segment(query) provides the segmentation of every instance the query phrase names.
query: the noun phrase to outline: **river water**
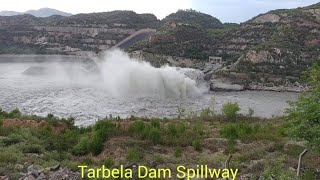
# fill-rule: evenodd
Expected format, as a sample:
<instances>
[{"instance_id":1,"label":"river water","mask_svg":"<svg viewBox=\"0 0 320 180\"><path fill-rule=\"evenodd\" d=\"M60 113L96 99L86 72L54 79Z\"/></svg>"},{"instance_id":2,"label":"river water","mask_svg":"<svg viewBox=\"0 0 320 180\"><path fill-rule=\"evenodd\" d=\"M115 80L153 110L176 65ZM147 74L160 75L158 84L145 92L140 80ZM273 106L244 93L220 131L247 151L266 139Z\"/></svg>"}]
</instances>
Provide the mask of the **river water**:
<instances>
[{"instance_id":1,"label":"river water","mask_svg":"<svg viewBox=\"0 0 320 180\"><path fill-rule=\"evenodd\" d=\"M160 70L152 68L148 65L134 64L126 65L122 63L102 65L105 68L102 79L87 72L83 64L69 61L65 61L63 59L49 61L39 62L32 62L29 57L22 58L23 62L20 60L13 62L7 58L1 56L0 61L0 107L4 110L8 111L18 108L24 113L40 115L44 116L51 113L61 117L67 117L72 116L76 118L76 125L88 125L93 124L96 120L111 115L116 116L127 117L131 115L145 117L176 117L179 108L183 108L187 111L199 112L201 109L214 106L217 112L225 102L238 102L241 107L241 113L247 113L249 108L254 109L256 116L269 117L282 115L284 111L288 106L287 102L296 100L299 94L295 93L285 92L245 91L239 92L211 92L203 91L203 88L196 89L190 80L169 67ZM182 82L183 86L175 86ZM99 70L90 70L90 72L95 71Z\"/></svg>"}]
</instances>

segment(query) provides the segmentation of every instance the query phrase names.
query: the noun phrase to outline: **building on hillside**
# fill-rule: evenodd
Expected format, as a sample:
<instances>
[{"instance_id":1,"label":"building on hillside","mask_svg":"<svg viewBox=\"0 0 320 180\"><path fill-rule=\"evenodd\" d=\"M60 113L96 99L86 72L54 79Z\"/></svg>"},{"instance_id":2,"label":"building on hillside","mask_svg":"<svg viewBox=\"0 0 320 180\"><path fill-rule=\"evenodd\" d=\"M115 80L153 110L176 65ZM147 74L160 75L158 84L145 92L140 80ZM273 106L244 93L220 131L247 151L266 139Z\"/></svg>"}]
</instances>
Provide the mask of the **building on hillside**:
<instances>
[{"instance_id":1,"label":"building on hillside","mask_svg":"<svg viewBox=\"0 0 320 180\"><path fill-rule=\"evenodd\" d=\"M209 56L209 63L214 64L224 64L225 63L222 57Z\"/></svg>"},{"instance_id":2,"label":"building on hillside","mask_svg":"<svg viewBox=\"0 0 320 180\"><path fill-rule=\"evenodd\" d=\"M134 51L129 54L130 57L132 58L139 59L143 59L143 52L140 50L136 50L138 51Z\"/></svg>"}]
</instances>

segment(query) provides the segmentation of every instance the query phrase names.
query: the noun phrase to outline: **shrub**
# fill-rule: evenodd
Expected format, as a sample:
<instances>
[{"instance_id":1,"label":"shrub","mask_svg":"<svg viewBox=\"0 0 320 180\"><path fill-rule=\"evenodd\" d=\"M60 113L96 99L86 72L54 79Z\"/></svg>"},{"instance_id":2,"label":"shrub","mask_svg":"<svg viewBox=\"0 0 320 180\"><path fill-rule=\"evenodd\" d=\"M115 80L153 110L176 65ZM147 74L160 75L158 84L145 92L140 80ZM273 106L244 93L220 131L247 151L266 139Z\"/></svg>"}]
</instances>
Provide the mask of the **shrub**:
<instances>
[{"instance_id":1,"label":"shrub","mask_svg":"<svg viewBox=\"0 0 320 180\"><path fill-rule=\"evenodd\" d=\"M254 114L254 110L251 108L248 109L248 114L246 114L250 117L252 117Z\"/></svg>"},{"instance_id":2,"label":"shrub","mask_svg":"<svg viewBox=\"0 0 320 180\"><path fill-rule=\"evenodd\" d=\"M232 140L237 139L242 139L247 137L250 135L251 135L256 132L255 129L248 124L228 124L224 126L220 129L220 135L225 138Z\"/></svg>"},{"instance_id":3,"label":"shrub","mask_svg":"<svg viewBox=\"0 0 320 180\"><path fill-rule=\"evenodd\" d=\"M202 123L197 122L193 127L192 130L193 135L195 138L203 136L205 134L204 132L204 128Z\"/></svg>"},{"instance_id":4,"label":"shrub","mask_svg":"<svg viewBox=\"0 0 320 180\"><path fill-rule=\"evenodd\" d=\"M186 112L185 108L178 107L178 111L177 109L178 113L177 111L178 115L178 119L184 119L186 116Z\"/></svg>"},{"instance_id":5,"label":"shrub","mask_svg":"<svg viewBox=\"0 0 320 180\"><path fill-rule=\"evenodd\" d=\"M193 141L192 144L192 145L196 151L201 151L202 149L202 144L200 140L198 139L197 139Z\"/></svg>"},{"instance_id":6,"label":"shrub","mask_svg":"<svg viewBox=\"0 0 320 180\"><path fill-rule=\"evenodd\" d=\"M17 108L13 110L9 113L7 118L20 118L22 114L19 109L18 110Z\"/></svg>"},{"instance_id":7,"label":"shrub","mask_svg":"<svg viewBox=\"0 0 320 180\"><path fill-rule=\"evenodd\" d=\"M181 135L185 133L186 131L186 125L184 123L180 122L176 124L177 131L178 135Z\"/></svg>"},{"instance_id":8,"label":"shrub","mask_svg":"<svg viewBox=\"0 0 320 180\"><path fill-rule=\"evenodd\" d=\"M17 154L15 153L5 152L1 152L0 155L0 162L3 163L16 163L18 159Z\"/></svg>"},{"instance_id":9,"label":"shrub","mask_svg":"<svg viewBox=\"0 0 320 180\"><path fill-rule=\"evenodd\" d=\"M140 136L141 136L145 129L145 123L141 121L136 121L134 122L130 125L128 130L131 135Z\"/></svg>"},{"instance_id":10,"label":"shrub","mask_svg":"<svg viewBox=\"0 0 320 180\"><path fill-rule=\"evenodd\" d=\"M14 135L11 135L7 138L2 139L2 141L4 144L4 145L8 146L19 143L19 142L23 141L23 138L21 136L13 134Z\"/></svg>"},{"instance_id":11,"label":"shrub","mask_svg":"<svg viewBox=\"0 0 320 180\"><path fill-rule=\"evenodd\" d=\"M223 127L222 127L220 131L220 135L225 138L230 139L237 139L238 137L238 135L237 130L235 125L227 125Z\"/></svg>"},{"instance_id":12,"label":"shrub","mask_svg":"<svg viewBox=\"0 0 320 180\"><path fill-rule=\"evenodd\" d=\"M209 120L211 116L212 117L214 114L214 110L213 112L210 108L207 108L203 109L200 113L200 118L204 120Z\"/></svg>"},{"instance_id":13,"label":"shrub","mask_svg":"<svg viewBox=\"0 0 320 180\"><path fill-rule=\"evenodd\" d=\"M103 130L99 130L95 132L94 133L92 139L90 142L89 147L90 152L91 152L95 155L96 155L100 154L103 149L103 144L105 140L105 134L106 134Z\"/></svg>"},{"instance_id":14,"label":"shrub","mask_svg":"<svg viewBox=\"0 0 320 180\"><path fill-rule=\"evenodd\" d=\"M232 154L236 152L236 141L234 140L228 140L227 149L226 147L225 153L228 154Z\"/></svg>"},{"instance_id":15,"label":"shrub","mask_svg":"<svg viewBox=\"0 0 320 180\"><path fill-rule=\"evenodd\" d=\"M34 153L38 154L42 153L42 149L41 146L37 145L27 145L22 147L22 152L25 153Z\"/></svg>"},{"instance_id":16,"label":"shrub","mask_svg":"<svg viewBox=\"0 0 320 180\"><path fill-rule=\"evenodd\" d=\"M154 144L158 144L161 143L161 134L159 129L153 127L153 129L152 127L149 133L148 138L148 139L152 141Z\"/></svg>"},{"instance_id":17,"label":"shrub","mask_svg":"<svg viewBox=\"0 0 320 180\"><path fill-rule=\"evenodd\" d=\"M53 114L51 113L47 114L47 117L45 118L50 119L54 119L55 118Z\"/></svg>"},{"instance_id":18,"label":"shrub","mask_svg":"<svg viewBox=\"0 0 320 180\"><path fill-rule=\"evenodd\" d=\"M114 160L110 157L109 157L105 160L104 164L107 168L111 168L114 164Z\"/></svg>"},{"instance_id":19,"label":"shrub","mask_svg":"<svg viewBox=\"0 0 320 180\"><path fill-rule=\"evenodd\" d=\"M178 132L177 131L176 125L174 123L170 123L169 125L168 123L167 130L169 135L173 137L176 137Z\"/></svg>"},{"instance_id":20,"label":"shrub","mask_svg":"<svg viewBox=\"0 0 320 180\"><path fill-rule=\"evenodd\" d=\"M153 120L151 123L152 127L159 129L160 129L160 124L159 120Z\"/></svg>"},{"instance_id":21,"label":"shrub","mask_svg":"<svg viewBox=\"0 0 320 180\"><path fill-rule=\"evenodd\" d=\"M175 154L174 152L175 157L181 157L182 155L182 151L181 147L177 147L175 150Z\"/></svg>"},{"instance_id":22,"label":"shrub","mask_svg":"<svg viewBox=\"0 0 320 180\"><path fill-rule=\"evenodd\" d=\"M141 162L139 161L143 160L143 155L142 150L135 146L136 147L133 147L128 149L127 160L133 162Z\"/></svg>"},{"instance_id":23,"label":"shrub","mask_svg":"<svg viewBox=\"0 0 320 180\"><path fill-rule=\"evenodd\" d=\"M275 157L271 159L268 159L265 163L264 167L264 171L262 173L263 178L266 179L296 179L295 176L295 174L291 171L290 171L286 168L284 163L286 159L285 157Z\"/></svg>"},{"instance_id":24,"label":"shrub","mask_svg":"<svg viewBox=\"0 0 320 180\"><path fill-rule=\"evenodd\" d=\"M224 114L228 119L232 119L232 120L236 118L238 112L241 110L238 103L226 103L225 105L224 103L222 110Z\"/></svg>"},{"instance_id":25,"label":"shrub","mask_svg":"<svg viewBox=\"0 0 320 180\"><path fill-rule=\"evenodd\" d=\"M286 118L288 122L288 134L293 138L300 139L308 141L310 147L320 151L320 140L319 136L320 132L320 102L320 64L314 66L306 76L310 87L310 91L304 94L299 97L298 101L290 103L290 107L287 111L287 116Z\"/></svg>"},{"instance_id":26,"label":"shrub","mask_svg":"<svg viewBox=\"0 0 320 180\"><path fill-rule=\"evenodd\" d=\"M74 148L72 152L73 154L78 156L85 155L88 153L89 153L89 139L86 135L85 137L82 137L79 142Z\"/></svg>"}]
</instances>

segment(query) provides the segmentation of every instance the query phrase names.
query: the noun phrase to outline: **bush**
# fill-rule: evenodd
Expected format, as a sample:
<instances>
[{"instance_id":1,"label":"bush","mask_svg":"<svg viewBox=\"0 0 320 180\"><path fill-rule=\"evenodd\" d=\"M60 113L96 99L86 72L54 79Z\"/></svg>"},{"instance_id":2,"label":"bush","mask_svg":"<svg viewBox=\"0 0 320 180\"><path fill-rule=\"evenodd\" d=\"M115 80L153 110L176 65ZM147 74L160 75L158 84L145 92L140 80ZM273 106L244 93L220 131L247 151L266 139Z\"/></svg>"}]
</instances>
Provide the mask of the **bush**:
<instances>
[{"instance_id":1,"label":"bush","mask_svg":"<svg viewBox=\"0 0 320 180\"><path fill-rule=\"evenodd\" d=\"M223 105L223 109L222 110L224 114L228 119L232 119L232 120L236 118L238 112L241 110L238 103L227 103Z\"/></svg>"},{"instance_id":2,"label":"bush","mask_svg":"<svg viewBox=\"0 0 320 180\"><path fill-rule=\"evenodd\" d=\"M236 152L236 141L234 140L228 140L227 149L226 147L225 153L228 154L232 154Z\"/></svg>"},{"instance_id":3,"label":"bush","mask_svg":"<svg viewBox=\"0 0 320 180\"><path fill-rule=\"evenodd\" d=\"M252 117L254 114L254 110L251 108L248 109L248 114L246 114L250 117Z\"/></svg>"},{"instance_id":4,"label":"bush","mask_svg":"<svg viewBox=\"0 0 320 180\"><path fill-rule=\"evenodd\" d=\"M109 157L105 160L104 164L107 168L111 168L114 164L114 160L111 158Z\"/></svg>"},{"instance_id":5,"label":"bush","mask_svg":"<svg viewBox=\"0 0 320 180\"><path fill-rule=\"evenodd\" d=\"M15 108L17 109L12 110L8 115L7 118L20 118L22 114L19 109Z\"/></svg>"},{"instance_id":6,"label":"bush","mask_svg":"<svg viewBox=\"0 0 320 180\"><path fill-rule=\"evenodd\" d=\"M320 151L320 140L319 136L320 132L320 102L320 65L315 65L306 76L310 87L310 91L304 94L299 97L298 101L291 103L290 107L287 111L288 130L287 131L289 135L294 138L308 141L310 147Z\"/></svg>"},{"instance_id":7,"label":"bush","mask_svg":"<svg viewBox=\"0 0 320 180\"><path fill-rule=\"evenodd\" d=\"M227 125L223 127L222 127L220 131L220 135L225 138L230 139L235 139L239 138L239 136L237 132L237 128L236 130L237 127L234 125Z\"/></svg>"},{"instance_id":8,"label":"bush","mask_svg":"<svg viewBox=\"0 0 320 180\"><path fill-rule=\"evenodd\" d=\"M145 129L145 123L141 121L136 121L134 122L130 125L128 130L131 135L139 136L141 137Z\"/></svg>"},{"instance_id":9,"label":"bush","mask_svg":"<svg viewBox=\"0 0 320 180\"><path fill-rule=\"evenodd\" d=\"M172 123L170 123L169 125L168 123L167 130L168 134L173 137L176 137L178 132L177 131L176 125Z\"/></svg>"},{"instance_id":10,"label":"bush","mask_svg":"<svg viewBox=\"0 0 320 180\"><path fill-rule=\"evenodd\" d=\"M202 149L202 144L200 140L198 139L197 139L193 141L192 144L192 145L196 151L201 151Z\"/></svg>"},{"instance_id":11,"label":"bush","mask_svg":"<svg viewBox=\"0 0 320 180\"><path fill-rule=\"evenodd\" d=\"M175 150L175 154L174 152L175 157L181 157L182 155L182 151L181 147L177 147Z\"/></svg>"},{"instance_id":12,"label":"bush","mask_svg":"<svg viewBox=\"0 0 320 180\"><path fill-rule=\"evenodd\" d=\"M85 137L82 137L79 142L74 148L72 152L73 154L78 156L85 155L89 153L89 139L86 135Z\"/></svg>"},{"instance_id":13,"label":"bush","mask_svg":"<svg viewBox=\"0 0 320 180\"><path fill-rule=\"evenodd\" d=\"M193 126L192 130L192 134L194 138L202 137L205 133L204 130L203 124L198 122Z\"/></svg>"},{"instance_id":14,"label":"bush","mask_svg":"<svg viewBox=\"0 0 320 180\"><path fill-rule=\"evenodd\" d=\"M160 124L159 120L153 120L151 123L152 127L159 129L160 129Z\"/></svg>"},{"instance_id":15,"label":"bush","mask_svg":"<svg viewBox=\"0 0 320 180\"><path fill-rule=\"evenodd\" d=\"M132 147L134 148L130 148L128 149L127 160L133 162L139 162L143 160L143 155L142 150L137 147Z\"/></svg>"},{"instance_id":16,"label":"bush","mask_svg":"<svg viewBox=\"0 0 320 180\"><path fill-rule=\"evenodd\" d=\"M181 135L185 133L186 131L186 125L183 123L180 122L176 124L176 127L178 135Z\"/></svg>"},{"instance_id":17,"label":"bush","mask_svg":"<svg viewBox=\"0 0 320 180\"><path fill-rule=\"evenodd\" d=\"M224 126L220 129L220 135L225 138L232 140L237 139L242 139L247 137L255 132L253 127L252 127L248 124L228 124Z\"/></svg>"},{"instance_id":18,"label":"bush","mask_svg":"<svg viewBox=\"0 0 320 180\"><path fill-rule=\"evenodd\" d=\"M148 139L152 141L154 144L158 144L161 143L161 134L159 129L153 127L153 129L152 127L149 133L148 138Z\"/></svg>"},{"instance_id":19,"label":"bush","mask_svg":"<svg viewBox=\"0 0 320 180\"><path fill-rule=\"evenodd\" d=\"M0 155L0 162L3 163L15 163L17 162L19 157L18 158L16 153L6 152L1 152Z\"/></svg>"},{"instance_id":20,"label":"bush","mask_svg":"<svg viewBox=\"0 0 320 180\"><path fill-rule=\"evenodd\" d=\"M15 134L11 135L7 138L2 139L2 143L3 142L5 146L9 146L15 144L16 144L23 141L23 138L21 136L17 135L13 135Z\"/></svg>"},{"instance_id":21,"label":"bush","mask_svg":"<svg viewBox=\"0 0 320 180\"><path fill-rule=\"evenodd\" d=\"M103 144L105 140L105 135L106 133L102 131L104 130L101 130L94 132L92 139L90 142L89 147L90 153L91 151L94 155L98 155L102 152L103 148Z\"/></svg>"},{"instance_id":22,"label":"bush","mask_svg":"<svg viewBox=\"0 0 320 180\"><path fill-rule=\"evenodd\" d=\"M209 120L210 118L210 117L214 116L214 111L209 108L207 108L203 109L200 113L200 118L203 120Z\"/></svg>"},{"instance_id":23,"label":"bush","mask_svg":"<svg viewBox=\"0 0 320 180\"><path fill-rule=\"evenodd\" d=\"M41 146L37 145L27 145L22 147L22 152L25 153L34 153L38 154L42 153L42 149Z\"/></svg>"}]
</instances>

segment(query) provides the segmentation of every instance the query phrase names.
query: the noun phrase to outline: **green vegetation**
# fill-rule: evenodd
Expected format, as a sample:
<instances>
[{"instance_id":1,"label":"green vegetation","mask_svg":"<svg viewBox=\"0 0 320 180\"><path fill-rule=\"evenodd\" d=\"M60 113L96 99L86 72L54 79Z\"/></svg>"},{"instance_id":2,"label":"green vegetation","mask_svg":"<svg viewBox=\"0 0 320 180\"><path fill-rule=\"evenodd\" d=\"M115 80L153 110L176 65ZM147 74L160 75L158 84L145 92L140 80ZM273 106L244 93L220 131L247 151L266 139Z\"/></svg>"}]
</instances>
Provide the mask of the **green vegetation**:
<instances>
[{"instance_id":1,"label":"green vegetation","mask_svg":"<svg viewBox=\"0 0 320 180\"><path fill-rule=\"evenodd\" d=\"M143 154L141 149L136 146L135 147L129 148L127 156L127 160L131 162L141 162L143 160L144 154Z\"/></svg>"},{"instance_id":2,"label":"green vegetation","mask_svg":"<svg viewBox=\"0 0 320 180\"><path fill-rule=\"evenodd\" d=\"M232 117L225 114L219 114L213 111L214 107L205 109L197 115L188 116L185 110L179 119L147 119L132 117L126 120L110 117L99 121L94 125L87 127L74 127L74 118L61 119L49 114L45 117L23 115L18 109L8 112L0 111L0 175L6 175L14 179L19 178L21 170L15 169L16 164L32 163L47 167L59 163L76 171L78 163L98 167L102 164L111 167L133 163L141 163L151 167L155 162L162 165L173 164L207 164L213 167L217 167L225 161L230 153L234 156L231 162L231 167L241 169L240 174L250 173L257 177L274 178L280 178L286 176L299 179L290 169L297 162L299 154L306 147L290 142L286 132L287 128L294 130L283 118L263 119L238 114L235 122L234 115L240 107L236 104L228 103L232 110ZM307 169L301 178L313 179L316 174L315 166L319 163L317 151L311 150L303 160L303 165Z\"/></svg>"},{"instance_id":3,"label":"green vegetation","mask_svg":"<svg viewBox=\"0 0 320 180\"><path fill-rule=\"evenodd\" d=\"M176 158L177 157L181 157L183 152L182 151L181 147L177 147L174 154Z\"/></svg>"},{"instance_id":4,"label":"green vegetation","mask_svg":"<svg viewBox=\"0 0 320 180\"><path fill-rule=\"evenodd\" d=\"M320 131L320 65L314 65L311 69L307 75L307 79L309 83L310 87L310 91L300 96L299 101L291 103L291 107L287 110L288 116L287 114L287 119L289 123L288 132L291 137L300 139L308 141L311 147L320 151L320 141L319 137Z\"/></svg>"},{"instance_id":5,"label":"green vegetation","mask_svg":"<svg viewBox=\"0 0 320 180\"><path fill-rule=\"evenodd\" d=\"M207 14L202 13L191 9L186 9L188 10L180 10L167 16L167 17L162 20L162 23L172 22L186 24L194 25L198 25L206 29L211 28L218 28L222 27L222 24L218 19L211 16Z\"/></svg>"},{"instance_id":6,"label":"green vegetation","mask_svg":"<svg viewBox=\"0 0 320 180\"><path fill-rule=\"evenodd\" d=\"M234 120L237 116L237 114L241 109L238 103L227 103L223 105L223 109L222 110L225 116L229 119L230 119Z\"/></svg>"}]
</instances>

